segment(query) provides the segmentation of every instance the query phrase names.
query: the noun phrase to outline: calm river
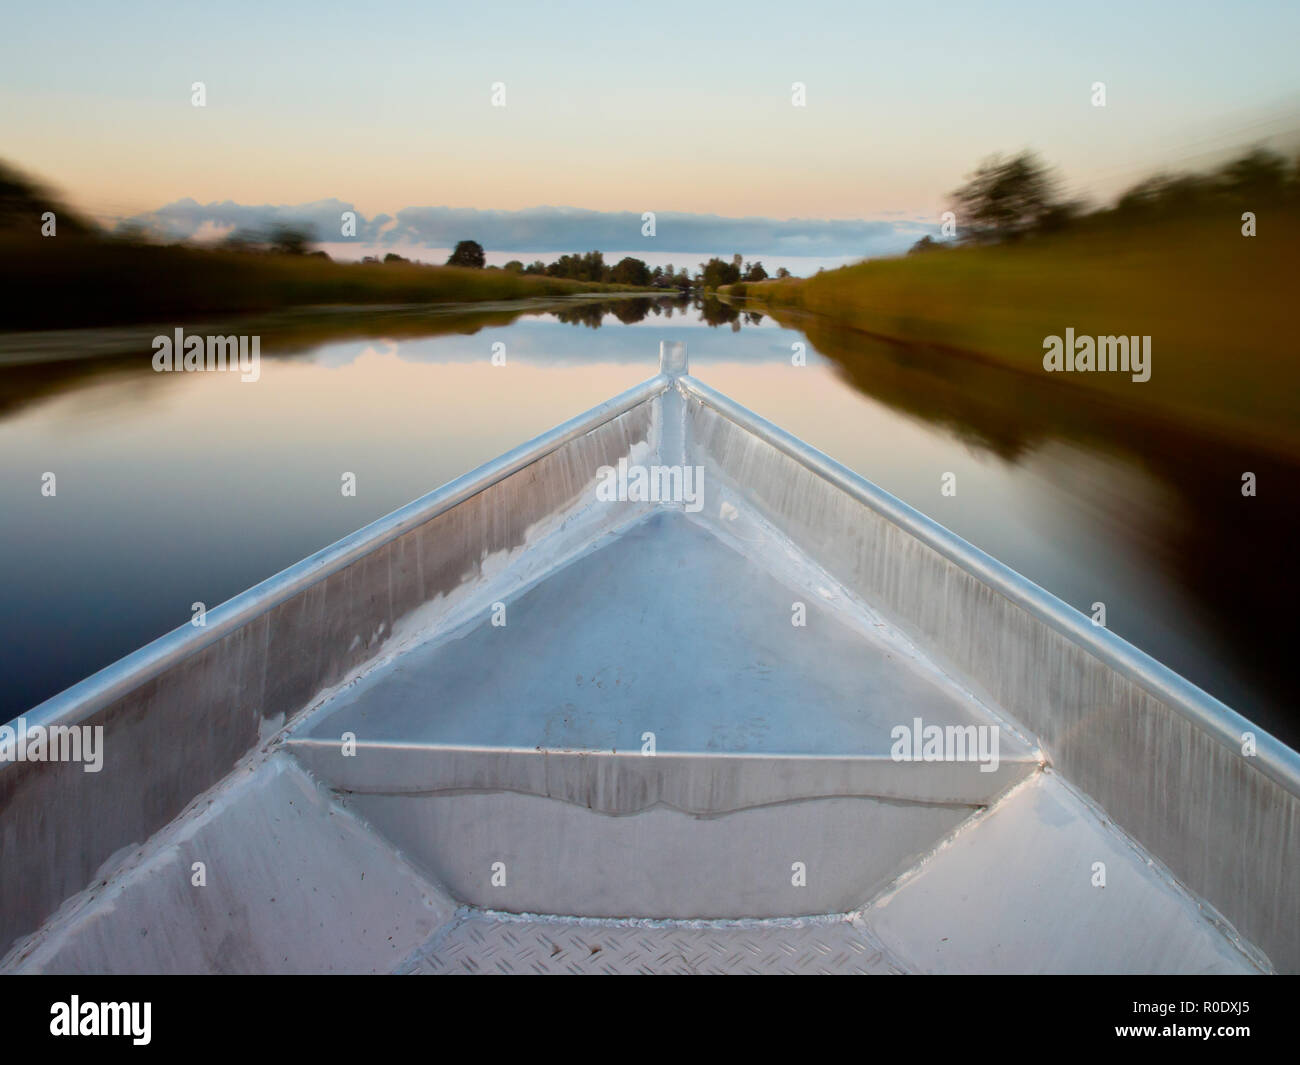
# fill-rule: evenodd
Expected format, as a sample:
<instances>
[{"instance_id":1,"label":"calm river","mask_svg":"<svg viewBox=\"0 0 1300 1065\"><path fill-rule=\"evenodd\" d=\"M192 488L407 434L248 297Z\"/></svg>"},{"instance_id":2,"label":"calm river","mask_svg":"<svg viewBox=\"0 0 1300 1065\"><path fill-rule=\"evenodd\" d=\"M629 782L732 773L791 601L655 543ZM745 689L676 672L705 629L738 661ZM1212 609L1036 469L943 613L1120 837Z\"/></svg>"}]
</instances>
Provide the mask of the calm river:
<instances>
[{"instance_id":1,"label":"calm river","mask_svg":"<svg viewBox=\"0 0 1300 1065\"><path fill-rule=\"evenodd\" d=\"M885 488L1085 613L1104 602L1107 626L1293 745L1300 743L1291 676L1297 572L1292 555L1297 526L1296 470L1271 459L1144 425L1062 387L806 323L802 332L721 305L661 305L639 300L544 311L500 307L488 314L337 313L264 342L260 381L244 384L236 374L152 372L146 340L143 355L0 367L0 677L0 720L8 719L190 618L192 603L215 605L357 528L656 372L659 340L685 340L694 374ZM1242 471L1257 475L1258 495L1241 496ZM356 497L340 493L342 472L356 473ZM943 474L956 473L956 495L941 494ZM807 365L792 365L793 345L807 345ZM46 472L56 473L56 495L40 491ZM491 363L496 343L504 344L505 366Z\"/></svg>"}]
</instances>

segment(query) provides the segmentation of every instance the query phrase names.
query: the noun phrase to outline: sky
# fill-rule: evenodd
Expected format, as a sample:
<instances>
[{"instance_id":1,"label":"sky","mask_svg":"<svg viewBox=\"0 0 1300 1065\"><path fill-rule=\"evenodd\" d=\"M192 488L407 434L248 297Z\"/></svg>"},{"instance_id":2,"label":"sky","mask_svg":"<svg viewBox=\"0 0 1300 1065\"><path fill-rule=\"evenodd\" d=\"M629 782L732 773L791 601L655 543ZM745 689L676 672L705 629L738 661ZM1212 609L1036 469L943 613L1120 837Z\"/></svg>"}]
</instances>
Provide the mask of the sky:
<instances>
[{"instance_id":1,"label":"sky","mask_svg":"<svg viewBox=\"0 0 1300 1065\"><path fill-rule=\"evenodd\" d=\"M188 200L258 207L343 202L368 220L424 207L507 211L563 206L638 218L644 213L877 222L898 242L937 222L950 193L982 157L1031 147L1066 176L1071 189L1105 199L1159 167L1197 164L1218 151L1297 131L1300 99L1300 3L833 3L750 0L744 4L398 3L257 2L72 4L46 1L7 21L0 43L0 156L52 185L76 205L101 218L128 218ZM875 245L856 230L804 253L830 256ZM191 106L195 81L205 83L206 107ZM1106 85L1106 107L1091 103L1097 81ZM806 106L792 106L794 83L804 84ZM492 106L496 84L504 85L505 106ZM623 244L640 249L639 227ZM792 231L782 254L797 254Z\"/></svg>"}]
</instances>

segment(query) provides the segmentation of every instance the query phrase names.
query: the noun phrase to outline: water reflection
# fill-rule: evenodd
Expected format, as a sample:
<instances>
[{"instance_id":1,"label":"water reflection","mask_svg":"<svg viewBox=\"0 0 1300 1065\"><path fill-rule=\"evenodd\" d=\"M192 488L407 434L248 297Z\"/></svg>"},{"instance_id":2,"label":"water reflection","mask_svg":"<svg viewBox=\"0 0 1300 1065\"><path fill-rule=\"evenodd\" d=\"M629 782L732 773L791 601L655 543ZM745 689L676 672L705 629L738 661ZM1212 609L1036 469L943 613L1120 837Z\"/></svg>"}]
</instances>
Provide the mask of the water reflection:
<instances>
[{"instance_id":1,"label":"water reflection","mask_svg":"<svg viewBox=\"0 0 1300 1065\"><path fill-rule=\"evenodd\" d=\"M1285 549L1296 528L1295 466L1288 460L1198 438L1046 380L838 330L815 318L774 320L755 310L719 301L665 297L498 305L476 311L401 307L272 315L251 323L263 338L263 378L254 386L217 374L158 375L148 368L150 328L70 334L24 350L21 338L0 337L0 357L43 359L0 369L0 492L10 505L0 539L4 547L0 717L10 717L185 620L195 600L213 605L395 507L650 375L660 339L686 339L699 375L903 498L1082 610L1106 601L1108 626L1291 743L1300 742L1286 669L1291 632L1287 610L1300 581ZM348 505L336 489L341 470L357 472L361 491ZM60 475L57 499L42 499L38 480L49 469ZM939 497L940 472L958 472L958 496ZM811 349L807 367L791 366L791 345L802 340ZM1257 474L1258 496L1240 495L1243 471ZM506 367L491 365L492 344L505 344ZM95 359L68 357L88 347L106 352Z\"/></svg>"},{"instance_id":2,"label":"water reflection","mask_svg":"<svg viewBox=\"0 0 1300 1065\"><path fill-rule=\"evenodd\" d=\"M1079 481L1096 535L1123 540L1131 557L1164 571L1173 585L1189 594L1181 618L1163 617L1137 629L1110 613L1111 627L1243 712L1296 742L1300 724L1292 719L1295 687L1285 667L1295 633L1292 605L1300 591L1300 568L1290 564L1290 546L1300 525L1300 505L1293 491L1300 469L1292 459L1194 435L1055 381L839 329L812 315L795 318L813 349L832 361L843 380L864 395L929 425L943 427L974 450L1019 466L1050 455L1057 489ZM1135 479L1104 473L1097 483L1087 483L1087 457L1146 476ZM1058 595L1077 559L1062 555L1055 562L1061 573L1034 577ZM1245 471L1270 488L1252 497L1241 494ZM1201 630L1198 639L1175 637L1178 631ZM1006 560L996 547L982 541L979 546ZM910 500L922 509L933 510L922 500ZM1072 604L1089 612L1087 599Z\"/></svg>"}]
</instances>

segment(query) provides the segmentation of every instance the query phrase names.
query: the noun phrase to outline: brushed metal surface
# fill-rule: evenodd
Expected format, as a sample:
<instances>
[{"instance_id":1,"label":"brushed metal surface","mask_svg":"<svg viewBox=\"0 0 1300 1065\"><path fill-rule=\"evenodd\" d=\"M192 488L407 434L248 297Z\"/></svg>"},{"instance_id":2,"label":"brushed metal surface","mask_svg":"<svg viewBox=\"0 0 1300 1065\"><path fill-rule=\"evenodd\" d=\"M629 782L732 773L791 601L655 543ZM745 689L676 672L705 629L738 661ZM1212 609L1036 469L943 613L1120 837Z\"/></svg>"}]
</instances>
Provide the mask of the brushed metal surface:
<instances>
[{"instance_id":1,"label":"brushed metal surface","mask_svg":"<svg viewBox=\"0 0 1300 1065\"><path fill-rule=\"evenodd\" d=\"M483 974L598 975L662 974L677 975L805 975L824 974L887 975L906 971L880 947L861 923L845 917L820 920L757 922L667 923L545 919L466 911L395 971L411 975Z\"/></svg>"},{"instance_id":2,"label":"brushed metal surface","mask_svg":"<svg viewBox=\"0 0 1300 1065\"><path fill-rule=\"evenodd\" d=\"M378 521L207 613L206 627L185 625L25 714L30 725L73 724L103 727L104 770L89 775L73 762L0 762L0 952L36 929L64 901L106 870L121 850L141 844L298 713L410 634L453 614L505 569L551 565L628 515L590 507L589 490L598 467L657 447L657 405L668 380L656 377Z\"/></svg>"},{"instance_id":3,"label":"brushed metal surface","mask_svg":"<svg viewBox=\"0 0 1300 1065\"><path fill-rule=\"evenodd\" d=\"M868 481L687 375L674 385L692 399L687 414L690 451L715 489L740 497L785 539L798 544L836 580L906 634L950 675L1032 734L1058 772L1102 806L1118 824L1284 970L1300 972L1300 755L1138 650ZM1242 741L1253 736L1255 753Z\"/></svg>"},{"instance_id":4,"label":"brushed metal surface","mask_svg":"<svg viewBox=\"0 0 1300 1065\"><path fill-rule=\"evenodd\" d=\"M866 614L850 619L770 574L765 557L741 554L681 511L660 508L506 602L503 626L484 611L476 623L409 651L341 692L290 736L290 748L332 785L353 792L429 792L472 788L531 791L619 815L660 803L699 814L726 812L769 802L841 794L926 802L987 803L1035 768L1041 758L978 703ZM919 719L930 725L997 734L996 762L967 761L900 762L891 758L894 731ZM792 602L803 603L803 626L792 626ZM355 753L343 756L342 736L355 738ZM641 755L649 735L655 754Z\"/></svg>"},{"instance_id":5,"label":"brushed metal surface","mask_svg":"<svg viewBox=\"0 0 1300 1065\"><path fill-rule=\"evenodd\" d=\"M862 911L862 917L890 950L924 973L1105 973L1198 974L1260 973L1270 968L1260 955L1238 941L1164 871L1052 773L1038 773L986 813L963 825L953 838Z\"/></svg>"},{"instance_id":6,"label":"brushed metal surface","mask_svg":"<svg viewBox=\"0 0 1300 1065\"><path fill-rule=\"evenodd\" d=\"M391 968L389 949L368 937L397 919L403 956L436 933L410 916L430 906L434 925L450 913L450 898L500 910L555 909L602 917L775 915L857 907L855 930L881 936L899 967L949 971L1300 971L1300 755L1088 619L862 478L689 376L684 348L663 346L660 375L341 541L209 613L206 630L184 626L30 712L29 724L103 724L105 770L87 775L74 763L0 764L0 951L17 942L2 967L51 966L66 971ZM737 930L675 928L661 953L634 921L616 934L618 965L698 963L732 945L732 972L785 952L814 962L836 943L766 926L738 947ZM986 783L973 765L886 762L888 728L913 718L1001 727L1005 766ZM597 504L598 468L625 460L702 468L703 509L684 513L681 502ZM457 958L483 966L518 942L523 965L538 964L537 944L515 919L465 918ZM206 897L179 888L197 838L231 876ZM1093 854L1112 871L1107 888L1080 887L1078 863ZM646 731L667 731L662 763L628 757ZM484 868L504 847L516 874L498 895ZM358 761L340 766L331 748L345 724L358 738ZM334 790L327 795L276 751L287 726L294 757ZM790 628L793 596L807 604L815 643ZM363 868L388 890L359 892L336 878ZM327 949L304 934L312 915L340 930ZM492 632L483 619L501 601L522 624ZM810 855L808 888L789 882L796 851ZM617 661L636 665L635 684L607 672ZM282 892L301 910L283 920ZM561 956L587 944L576 931Z\"/></svg>"},{"instance_id":7,"label":"brushed metal surface","mask_svg":"<svg viewBox=\"0 0 1300 1065\"><path fill-rule=\"evenodd\" d=\"M454 915L454 903L337 803L289 758L277 755L264 763L247 765L186 816L133 853L127 867L105 885L93 887L3 968L28 973L230 974L235 973L386 973Z\"/></svg>"}]
</instances>

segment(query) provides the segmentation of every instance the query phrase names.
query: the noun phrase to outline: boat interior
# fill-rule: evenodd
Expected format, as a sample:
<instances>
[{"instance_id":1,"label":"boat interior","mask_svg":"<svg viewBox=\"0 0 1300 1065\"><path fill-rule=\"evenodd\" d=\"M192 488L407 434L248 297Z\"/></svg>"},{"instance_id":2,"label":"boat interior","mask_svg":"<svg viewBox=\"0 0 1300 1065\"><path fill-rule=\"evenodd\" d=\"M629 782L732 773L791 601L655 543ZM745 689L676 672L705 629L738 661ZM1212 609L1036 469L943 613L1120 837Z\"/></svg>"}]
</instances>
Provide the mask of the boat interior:
<instances>
[{"instance_id":1,"label":"boat interior","mask_svg":"<svg viewBox=\"0 0 1300 1065\"><path fill-rule=\"evenodd\" d=\"M1250 723L941 527L690 376L682 345L665 344L659 376L394 514L210 613L210 632L178 631L32 712L42 720L104 723L105 769L92 777L58 765L0 769L0 838L8 867L0 970L47 972L464 972L1263 973L1300 967L1296 855L1300 853L1300 778L1295 754L1257 729L1252 757L1237 742ZM700 500L601 497L595 485L622 458L629 467L697 470Z\"/></svg>"}]
</instances>

